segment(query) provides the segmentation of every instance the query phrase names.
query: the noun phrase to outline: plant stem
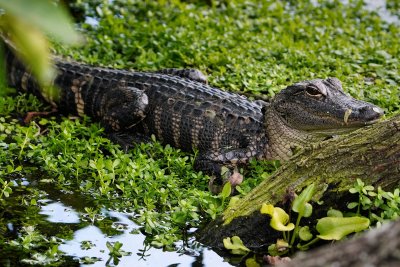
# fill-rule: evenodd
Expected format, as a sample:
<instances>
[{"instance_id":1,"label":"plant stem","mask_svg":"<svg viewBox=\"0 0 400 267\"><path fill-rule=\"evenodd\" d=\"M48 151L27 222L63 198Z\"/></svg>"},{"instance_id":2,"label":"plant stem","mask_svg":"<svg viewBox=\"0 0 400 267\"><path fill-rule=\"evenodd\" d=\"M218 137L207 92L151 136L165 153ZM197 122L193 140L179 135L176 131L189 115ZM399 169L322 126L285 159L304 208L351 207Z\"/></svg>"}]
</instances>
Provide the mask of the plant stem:
<instances>
[{"instance_id":1,"label":"plant stem","mask_svg":"<svg viewBox=\"0 0 400 267\"><path fill-rule=\"evenodd\" d=\"M315 237L315 238L306 244L305 245L301 245L299 244L298 248L301 249L308 247L313 244L320 240L318 237Z\"/></svg>"},{"instance_id":2,"label":"plant stem","mask_svg":"<svg viewBox=\"0 0 400 267\"><path fill-rule=\"evenodd\" d=\"M299 225L301 218L300 214L299 214L296 221L295 227L293 233L293 235L290 241L290 246L292 246L295 240L295 238L297 234Z\"/></svg>"}]
</instances>

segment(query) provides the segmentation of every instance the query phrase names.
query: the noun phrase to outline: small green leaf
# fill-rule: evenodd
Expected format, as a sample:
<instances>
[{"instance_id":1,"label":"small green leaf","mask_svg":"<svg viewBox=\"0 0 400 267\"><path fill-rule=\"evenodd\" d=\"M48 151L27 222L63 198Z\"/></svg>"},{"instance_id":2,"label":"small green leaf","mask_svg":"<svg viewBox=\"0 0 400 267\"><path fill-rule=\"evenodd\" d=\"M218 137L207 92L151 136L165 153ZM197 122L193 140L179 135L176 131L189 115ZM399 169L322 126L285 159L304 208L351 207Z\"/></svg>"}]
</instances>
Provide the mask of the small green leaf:
<instances>
[{"instance_id":1,"label":"small green leaf","mask_svg":"<svg viewBox=\"0 0 400 267\"><path fill-rule=\"evenodd\" d=\"M261 265L253 258L249 258L247 259L246 259L245 263L246 267L260 267Z\"/></svg>"},{"instance_id":2,"label":"small green leaf","mask_svg":"<svg viewBox=\"0 0 400 267\"><path fill-rule=\"evenodd\" d=\"M300 214L299 215L299 216L304 217L308 217L310 216L312 212L312 208L307 207L305 207L309 205L305 205L310 201L314 194L315 187L314 183L312 183L303 190L300 194L300 195L295 198L293 202L292 210Z\"/></svg>"},{"instance_id":3,"label":"small green leaf","mask_svg":"<svg viewBox=\"0 0 400 267\"><path fill-rule=\"evenodd\" d=\"M278 207L274 207L273 205L264 203L261 208L260 212L263 214L267 214L271 216L271 220L270 225L273 229L280 231L290 231L294 229L294 224L292 223L287 224L289 221L289 215L282 209Z\"/></svg>"},{"instance_id":4,"label":"small green leaf","mask_svg":"<svg viewBox=\"0 0 400 267\"><path fill-rule=\"evenodd\" d=\"M225 248L231 251L232 254L239 255L243 255L247 254L250 250L245 246L244 245L241 239L237 236L233 236L232 238L228 237L223 239L223 243Z\"/></svg>"},{"instance_id":5,"label":"small green leaf","mask_svg":"<svg viewBox=\"0 0 400 267\"><path fill-rule=\"evenodd\" d=\"M220 194L224 200L230 196L231 194L232 187L230 182L226 182Z\"/></svg>"},{"instance_id":6,"label":"small green leaf","mask_svg":"<svg viewBox=\"0 0 400 267\"><path fill-rule=\"evenodd\" d=\"M311 204L309 203L305 203L304 210L303 218L304 217L310 217L312 214L313 208Z\"/></svg>"},{"instance_id":7,"label":"small green leaf","mask_svg":"<svg viewBox=\"0 0 400 267\"><path fill-rule=\"evenodd\" d=\"M367 229L369 226L370 222L368 218L354 216L356 217L326 217L318 220L316 228L319 233L318 238L326 240L340 240L345 236L351 233L358 232Z\"/></svg>"},{"instance_id":8,"label":"small green leaf","mask_svg":"<svg viewBox=\"0 0 400 267\"><path fill-rule=\"evenodd\" d=\"M353 194L358 193L357 189L355 188L351 188L350 187L349 192Z\"/></svg>"},{"instance_id":9,"label":"small green leaf","mask_svg":"<svg viewBox=\"0 0 400 267\"><path fill-rule=\"evenodd\" d=\"M301 240L306 241L310 241L313 236L310 231L308 226L303 226L305 227L301 227L299 232L299 236Z\"/></svg>"},{"instance_id":10,"label":"small green leaf","mask_svg":"<svg viewBox=\"0 0 400 267\"><path fill-rule=\"evenodd\" d=\"M343 217L343 213L341 211L334 209L329 209L327 213L327 216L330 217Z\"/></svg>"},{"instance_id":11,"label":"small green leaf","mask_svg":"<svg viewBox=\"0 0 400 267\"><path fill-rule=\"evenodd\" d=\"M279 250L278 252L276 244L270 244L272 245L268 246L268 254L272 256L280 255L279 254Z\"/></svg>"},{"instance_id":12,"label":"small green leaf","mask_svg":"<svg viewBox=\"0 0 400 267\"><path fill-rule=\"evenodd\" d=\"M352 202L348 204L347 207L348 209L352 209L358 206L358 203L356 202Z\"/></svg>"}]
</instances>

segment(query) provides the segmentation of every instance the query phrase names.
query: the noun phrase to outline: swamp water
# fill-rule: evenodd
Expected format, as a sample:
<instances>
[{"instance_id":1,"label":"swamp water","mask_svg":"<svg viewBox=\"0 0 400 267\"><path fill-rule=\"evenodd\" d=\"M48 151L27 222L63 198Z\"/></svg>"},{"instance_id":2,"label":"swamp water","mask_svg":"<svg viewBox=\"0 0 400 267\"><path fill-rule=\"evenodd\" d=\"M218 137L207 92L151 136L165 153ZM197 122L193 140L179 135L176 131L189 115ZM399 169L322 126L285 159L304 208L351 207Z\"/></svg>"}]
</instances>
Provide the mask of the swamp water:
<instances>
[{"instance_id":1,"label":"swamp water","mask_svg":"<svg viewBox=\"0 0 400 267\"><path fill-rule=\"evenodd\" d=\"M145 245L145 236L139 232L140 225L135 224L130 218L134 215L128 213L103 210L91 218L82 208L95 205L91 200L71 191L53 189L50 184L22 179L14 181L14 191L8 200L11 204L14 197L16 201L15 206L11 206L2 212L3 218L8 220L7 229L3 230L2 234L13 235L23 220L29 218L35 222L36 230L45 235L52 236L64 233L70 238L57 241L62 242L57 249L65 253L62 257L62 264L58 265L56 261L46 264L46 260L41 261L39 257L31 257L37 261L29 261L26 254L14 251L0 250L0 266L31 266L28 262L42 265L57 266L136 266L140 267L151 266L169 267L182 266L200 267L205 266L231 266L213 251L203 246L190 237L184 242L176 243L177 251L165 251ZM32 194L32 190L41 195L37 205L31 205L31 210L21 207L21 194ZM111 258L106 242L114 243L119 242L123 244L121 250L125 255L117 259ZM27 216L21 221L20 216ZM194 229L188 232L189 237Z\"/></svg>"}]
</instances>

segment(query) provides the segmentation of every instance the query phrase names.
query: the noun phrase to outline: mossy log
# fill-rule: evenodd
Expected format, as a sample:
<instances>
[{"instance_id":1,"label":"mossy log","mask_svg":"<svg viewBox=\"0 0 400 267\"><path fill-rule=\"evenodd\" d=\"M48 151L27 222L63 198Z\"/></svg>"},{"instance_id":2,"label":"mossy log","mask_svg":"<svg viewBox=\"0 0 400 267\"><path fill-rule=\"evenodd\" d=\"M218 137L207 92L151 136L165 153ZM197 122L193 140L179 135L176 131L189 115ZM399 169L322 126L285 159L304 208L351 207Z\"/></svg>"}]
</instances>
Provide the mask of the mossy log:
<instances>
[{"instance_id":1,"label":"mossy log","mask_svg":"<svg viewBox=\"0 0 400 267\"><path fill-rule=\"evenodd\" d=\"M400 220L386 224L379 228L373 229L362 235L353 239L337 243L333 245L326 245L320 248L307 252L303 252L296 255L293 260L278 266L285 267L293 267L297 266L308 267L333 266L347 267L362 266L400 266Z\"/></svg>"},{"instance_id":2,"label":"mossy log","mask_svg":"<svg viewBox=\"0 0 400 267\"><path fill-rule=\"evenodd\" d=\"M260 214L261 203L281 204L286 199L311 183L316 183L319 192L316 197L324 201L326 207L346 204L349 200L348 190L358 178L362 179L365 183L380 186L385 190L389 190L400 184L400 114L388 120L357 130L347 135L339 136L305 148L298 154L282 165L280 169L261 183L249 193L234 204L228 207L220 218L214 221L200 232L200 241L215 248L223 248L222 240L226 237L236 235L240 237L248 247L256 250L273 241L275 233L268 227L268 217ZM318 205L316 205L317 212L318 214Z\"/></svg>"}]
</instances>

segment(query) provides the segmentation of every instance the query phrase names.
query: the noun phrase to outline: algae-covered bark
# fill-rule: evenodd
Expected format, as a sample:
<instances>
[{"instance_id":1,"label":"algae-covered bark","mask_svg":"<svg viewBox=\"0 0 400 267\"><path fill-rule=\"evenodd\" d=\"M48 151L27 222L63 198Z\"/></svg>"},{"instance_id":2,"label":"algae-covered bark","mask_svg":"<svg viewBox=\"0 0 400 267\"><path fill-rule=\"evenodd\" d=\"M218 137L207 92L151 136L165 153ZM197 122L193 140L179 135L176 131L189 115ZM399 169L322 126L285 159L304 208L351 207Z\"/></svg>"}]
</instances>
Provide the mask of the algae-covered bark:
<instances>
[{"instance_id":1,"label":"algae-covered bark","mask_svg":"<svg viewBox=\"0 0 400 267\"><path fill-rule=\"evenodd\" d=\"M276 204L286 198L293 192L297 192L313 181L319 189L319 197L323 196L324 203L345 203L346 199L342 196L354 183L357 178L362 179L365 183L380 186L388 190L400 184L400 114L390 119L366 128L360 129L349 134L337 137L306 148L286 163L275 173L233 205L227 208L219 222L214 222L203 231L202 242L217 247L221 247L223 237L237 235L250 247L259 247L264 242L268 242L271 238L260 232L256 224L259 223L258 214L262 203ZM260 241L260 235L264 236Z\"/></svg>"}]
</instances>

